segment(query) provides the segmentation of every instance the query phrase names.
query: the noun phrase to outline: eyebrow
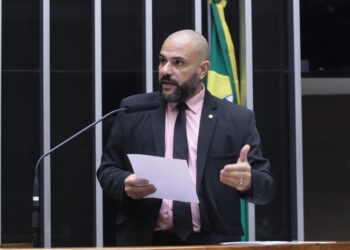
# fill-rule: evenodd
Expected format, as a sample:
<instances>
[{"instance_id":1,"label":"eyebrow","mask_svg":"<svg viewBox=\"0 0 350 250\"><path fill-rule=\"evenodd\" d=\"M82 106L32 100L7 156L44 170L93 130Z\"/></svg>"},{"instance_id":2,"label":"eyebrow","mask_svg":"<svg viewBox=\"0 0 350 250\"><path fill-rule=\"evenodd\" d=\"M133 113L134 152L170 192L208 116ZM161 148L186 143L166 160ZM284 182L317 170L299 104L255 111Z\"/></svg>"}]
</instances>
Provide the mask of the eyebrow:
<instances>
[{"instance_id":1,"label":"eyebrow","mask_svg":"<svg viewBox=\"0 0 350 250\"><path fill-rule=\"evenodd\" d=\"M185 60L185 58L184 57L176 56L174 57L170 57L171 60ZM159 58L166 58L166 56L161 53L159 54Z\"/></svg>"}]
</instances>

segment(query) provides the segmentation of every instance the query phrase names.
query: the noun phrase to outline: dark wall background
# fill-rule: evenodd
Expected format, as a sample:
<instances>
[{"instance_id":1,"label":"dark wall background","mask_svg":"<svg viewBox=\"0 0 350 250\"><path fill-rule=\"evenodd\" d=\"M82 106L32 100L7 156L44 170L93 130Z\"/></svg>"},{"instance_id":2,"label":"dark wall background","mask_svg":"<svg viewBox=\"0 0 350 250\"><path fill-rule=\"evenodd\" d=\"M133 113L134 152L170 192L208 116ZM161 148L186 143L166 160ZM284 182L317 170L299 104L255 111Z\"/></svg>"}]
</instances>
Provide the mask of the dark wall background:
<instances>
[{"instance_id":1,"label":"dark wall background","mask_svg":"<svg viewBox=\"0 0 350 250\"><path fill-rule=\"evenodd\" d=\"M304 76L341 76L348 77L350 74L350 45L350 2L347 0L305 0L300 1L301 13L301 34L302 58L307 66L304 70Z\"/></svg>"},{"instance_id":2,"label":"dark wall background","mask_svg":"<svg viewBox=\"0 0 350 250\"><path fill-rule=\"evenodd\" d=\"M349 176L350 158L349 160L350 150L349 144L350 138L350 117L348 114L348 107L350 107L350 95L324 95L320 96L303 96L303 104L304 176L305 227L305 240L333 240L342 241L349 240L350 223L349 210L350 212L349 191L350 181Z\"/></svg>"},{"instance_id":3,"label":"dark wall background","mask_svg":"<svg viewBox=\"0 0 350 250\"><path fill-rule=\"evenodd\" d=\"M102 0L102 80L103 84L102 88L103 110L104 114L118 107L122 98L132 94L140 93L144 92L145 79L144 68L144 31L144 8L143 1L133 0ZM103 200L103 207L104 219L103 223L104 231L104 246L115 246L115 212L116 206L115 201L110 199L106 196ZM103 141L105 144L109 134L113 119L108 119L103 124Z\"/></svg>"},{"instance_id":4,"label":"dark wall background","mask_svg":"<svg viewBox=\"0 0 350 250\"><path fill-rule=\"evenodd\" d=\"M3 35L2 54L3 66L2 83L3 107L2 144L2 243L31 242L31 208L33 168L41 153L41 96L40 77L41 73L40 56L41 51L40 28L40 1L28 0L3 0ZM292 102L290 74L293 70L289 64L290 45L288 41L288 20L290 0L253 0L254 76L254 99L257 123L263 142L265 156L270 159L277 182L276 198L271 205L256 207L257 240L293 240L291 208L290 173L292 169L289 140L292 134L289 126ZM51 139L52 147L91 122L94 118L93 59L93 1L51 0ZM52 246L94 246L94 189L95 175L93 139L92 133L87 133L52 156ZM145 32L144 21L144 0L102 0L102 50L103 110L104 114L118 106L121 99L126 96L143 92L145 88L144 45ZM158 53L164 38L175 30L194 27L193 13L194 1L153 0L153 23L154 41L153 48L154 88L158 87L157 81ZM105 245L114 245L114 202L104 198L104 235ZM238 56L239 40L238 1L229 1L225 11L227 20ZM207 1L203 0L203 33L207 36ZM105 121L103 128L104 140L108 135L112 121Z\"/></svg>"},{"instance_id":5,"label":"dark wall background","mask_svg":"<svg viewBox=\"0 0 350 250\"><path fill-rule=\"evenodd\" d=\"M73 2L69 0L50 0L51 33L50 37L51 67L51 144L56 145L93 121L93 110L92 53L92 21L93 14L92 1L78 0ZM51 174L51 199L52 247L65 246L90 246L94 244L94 226L93 222L94 214L94 194L93 190L94 184L93 174L95 167L93 163L93 139L91 131L73 141L57 152L52 155Z\"/></svg>"},{"instance_id":6,"label":"dark wall background","mask_svg":"<svg viewBox=\"0 0 350 250\"><path fill-rule=\"evenodd\" d=\"M349 160L350 148L348 144L350 137L349 129L350 125L350 120L347 109L350 105L350 95L305 95L302 100L303 124L304 183L304 200L305 240L349 240L350 222L349 216L350 206L348 199L350 182L348 177L350 164ZM303 77L308 78L329 78L329 88L332 89L332 78L349 78L350 74L350 45L350 2L346 0L300 0L301 14L301 55L304 62Z\"/></svg>"},{"instance_id":7,"label":"dark wall background","mask_svg":"<svg viewBox=\"0 0 350 250\"><path fill-rule=\"evenodd\" d=\"M293 155L291 151L293 147L293 142L291 139L294 135L292 124L294 113L292 107L294 107L293 93L294 83L291 78L294 73L293 64L290 63L293 45L288 38L291 27L289 18L292 14L291 1L287 0L268 0L264 1L254 0L252 2L253 20L253 69L254 109L256 113L257 127L260 133L263 145L263 150L264 156L270 160L276 183L276 191L274 199L269 205L263 206L256 206L256 236L257 240L291 240L296 239L296 232L293 228L293 222L295 219L292 214L293 209L293 182L291 182L292 171L296 166L292 163Z\"/></svg>"},{"instance_id":8,"label":"dark wall background","mask_svg":"<svg viewBox=\"0 0 350 250\"><path fill-rule=\"evenodd\" d=\"M40 31L39 20L39 2L32 0L3 0L2 40L2 114L2 169L1 178L2 188L1 202L2 208L2 241L10 243L17 242L31 242L31 209L33 170L40 153L39 129L40 90L39 55L40 51L39 42Z\"/></svg>"}]
</instances>

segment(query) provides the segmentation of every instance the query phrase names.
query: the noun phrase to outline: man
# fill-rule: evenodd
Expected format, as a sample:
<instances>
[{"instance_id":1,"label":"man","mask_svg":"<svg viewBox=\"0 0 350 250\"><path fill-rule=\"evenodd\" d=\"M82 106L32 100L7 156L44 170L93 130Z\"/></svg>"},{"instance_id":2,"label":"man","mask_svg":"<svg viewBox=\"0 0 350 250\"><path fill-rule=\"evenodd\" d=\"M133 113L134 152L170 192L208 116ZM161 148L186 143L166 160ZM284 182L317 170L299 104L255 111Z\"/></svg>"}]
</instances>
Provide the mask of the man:
<instances>
[{"instance_id":1,"label":"man","mask_svg":"<svg viewBox=\"0 0 350 250\"><path fill-rule=\"evenodd\" d=\"M114 124L97 173L98 179L104 191L118 203L116 226L117 245L168 245L215 244L225 241L238 241L243 233L240 218L240 198L245 199L256 204L266 204L273 198L274 182L268 161L262 157L260 139L255 126L255 120L253 112L232 103L214 97L206 90L202 82L210 67L208 43L202 35L192 30L182 30L172 34L165 40L159 55L159 74L160 92L137 95L122 100L122 106L134 103L145 103L158 101L162 103L158 109L133 113L119 113ZM183 158L187 160L191 176L195 184L200 204L191 204L145 197L155 191L157 187L133 174L132 168L126 154L144 154L174 158L184 143L186 152ZM178 134L178 122L183 114L185 118L185 138L180 145L177 141L184 133ZM190 225L184 226L186 220L190 220ZM178 104L185 108L178 110Z\"/></svg>"}]
</instances>

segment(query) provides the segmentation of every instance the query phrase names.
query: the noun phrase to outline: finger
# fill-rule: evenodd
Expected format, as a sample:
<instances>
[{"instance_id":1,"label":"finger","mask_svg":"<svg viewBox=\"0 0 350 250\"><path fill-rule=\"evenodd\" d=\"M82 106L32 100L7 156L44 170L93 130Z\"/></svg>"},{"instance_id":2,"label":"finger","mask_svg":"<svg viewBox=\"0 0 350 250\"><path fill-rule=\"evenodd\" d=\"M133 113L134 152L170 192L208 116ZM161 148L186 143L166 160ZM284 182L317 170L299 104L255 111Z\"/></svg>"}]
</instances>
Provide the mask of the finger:
<instances>
[{"instance_id":1,"label":"finger","mask_svg":"<svg viewBox=\"0 0 350 250\"><path fill-rule=\"evenodd\" d=\"M241 184L240 180L241 178L230 176L221 175L220 177L220 181L225 184L230 186L236 188Z\"/></svg>"},{"instance_id":2,"label":"finger","mask_svg":"<svg viewBox=\"0 0 350 250\"><path fill-rule=\"evenodd\" d=\"M243 162L241 163L233 164L229 164L224 167L221 171L221 173L234 174L240 174L240 172L245 172L250 170L249 164L247 162Z\"/></svg>"},{"instance_id":3,"label":"finger","mask_svg":"<svg viewBox=\"0 0 350 250\"><path fill-rule=\"evenodd\" d=\"M127 186L125 189L125 190L129 197L133 198L134 199L138 199L143 198L155 192L156 190L157 189L153 186L155 185L147 184L149 185L139 186Z\"/></svg>"},{"instance_id":4,"label":"finger","mask_svg":"<svg viewBox=\"0 0 350 250\"><path fill-rule=\"evenodd\" d=\"M222 183L235 188L240 191L244 191L249 189L251 185L251 183L250 176L246 176L236 177L220 175L220 180Z\"/></svg>"},{"instance_id":5,"label":"finger","mask_svg":"<svg viewBox=\"0 0 350 250\"><path fill-rule=\"evenodd\" d=\"M144 186L150 183L149 182L149 181L145 179L137 178L135 174L131 174L133 175L130 175L126 178L124 184L125 182L125 186Z\"/></svg>"},{"instance_id":6,"label":"finger","mask_svg":"<svg viewBox=\"0 0 350 250\"><path fill-rule=\"evenodd\" d=\"M149 181L146 179L140 179L139 178L135 179L132 183L132 186L139 187L145 186L149 185Z\"/></svg>"},{"instance_id":7,"label":"finger","mask_svg":"<svg viewBox=\"0 0 350 250\"><path fill-rule=\"evenodd\" d=\"M250 178L250 173L247 171L234 171L230 172L226 171L224 171L220 173L220 178L224 178L228 180L231 180L238 183L241 178Z\"/></svg>"},{"instance_id":8,"label":"finger","mask_svg":"<svg viewBox=\"0 0 350 250\"><path fill-rule=\"evenodd\" d=\"M142 198L143 198L155 192L156 190L155 186L150 184L151 185L146 185L146 186L141 189L143 189L142 194Z\"/></svg>"},{"instance_id":9,"label":"finger","mask_svg":"<svg viewBox=\"0 0 350 250\"><path fill-rule=\"evenodd\" d=\"M248 161L248 154L250 150L250 146L247 144L243 146L240 152L240 154L239 158L237 162L240 163Z\"/></svg>"}]
</instances>

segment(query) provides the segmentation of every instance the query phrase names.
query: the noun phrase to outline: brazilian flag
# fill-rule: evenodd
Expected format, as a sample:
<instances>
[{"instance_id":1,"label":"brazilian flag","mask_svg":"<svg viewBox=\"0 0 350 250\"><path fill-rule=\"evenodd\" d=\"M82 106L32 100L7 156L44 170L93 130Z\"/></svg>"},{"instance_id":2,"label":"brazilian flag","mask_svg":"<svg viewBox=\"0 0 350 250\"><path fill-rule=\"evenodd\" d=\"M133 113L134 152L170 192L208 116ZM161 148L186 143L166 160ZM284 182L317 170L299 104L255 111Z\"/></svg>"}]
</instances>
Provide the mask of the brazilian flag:
<instances>
[{"instance_id":1,"label":"brazilian flag","mask_svg":"<svg viewBox=\"0 0 350 250\"><path fill-rule=\"evenodd\" d=\"M227 0L211 0L210 4L211 14L211 36L210 53L211 67L208 73L206 85L208 90L215 96L221 98L225 98L240 105L240 94L238 77L234 46L232 40L225 18L224 9L227 3ZM248 239L247 235L248 229L247 206L247 202L241 199L241 220L245 234L242 238L242 241L247 241Z\"/></svg>"},{"instance_id":2,"label":"brazilian flag","mask_svg":"<svg viewBox=\"0 0 350 250\"><path fill-rule=\"evenodd\" d=\"M207 89L214 95L220 98L227 98L238 104L240 104L239 84L238 77L234 46L232 40L225 18L224 9L227 3L227 0L211 0L211 34L210 57L212 65L207 78Z\"/></svg>"}]
</instances>

